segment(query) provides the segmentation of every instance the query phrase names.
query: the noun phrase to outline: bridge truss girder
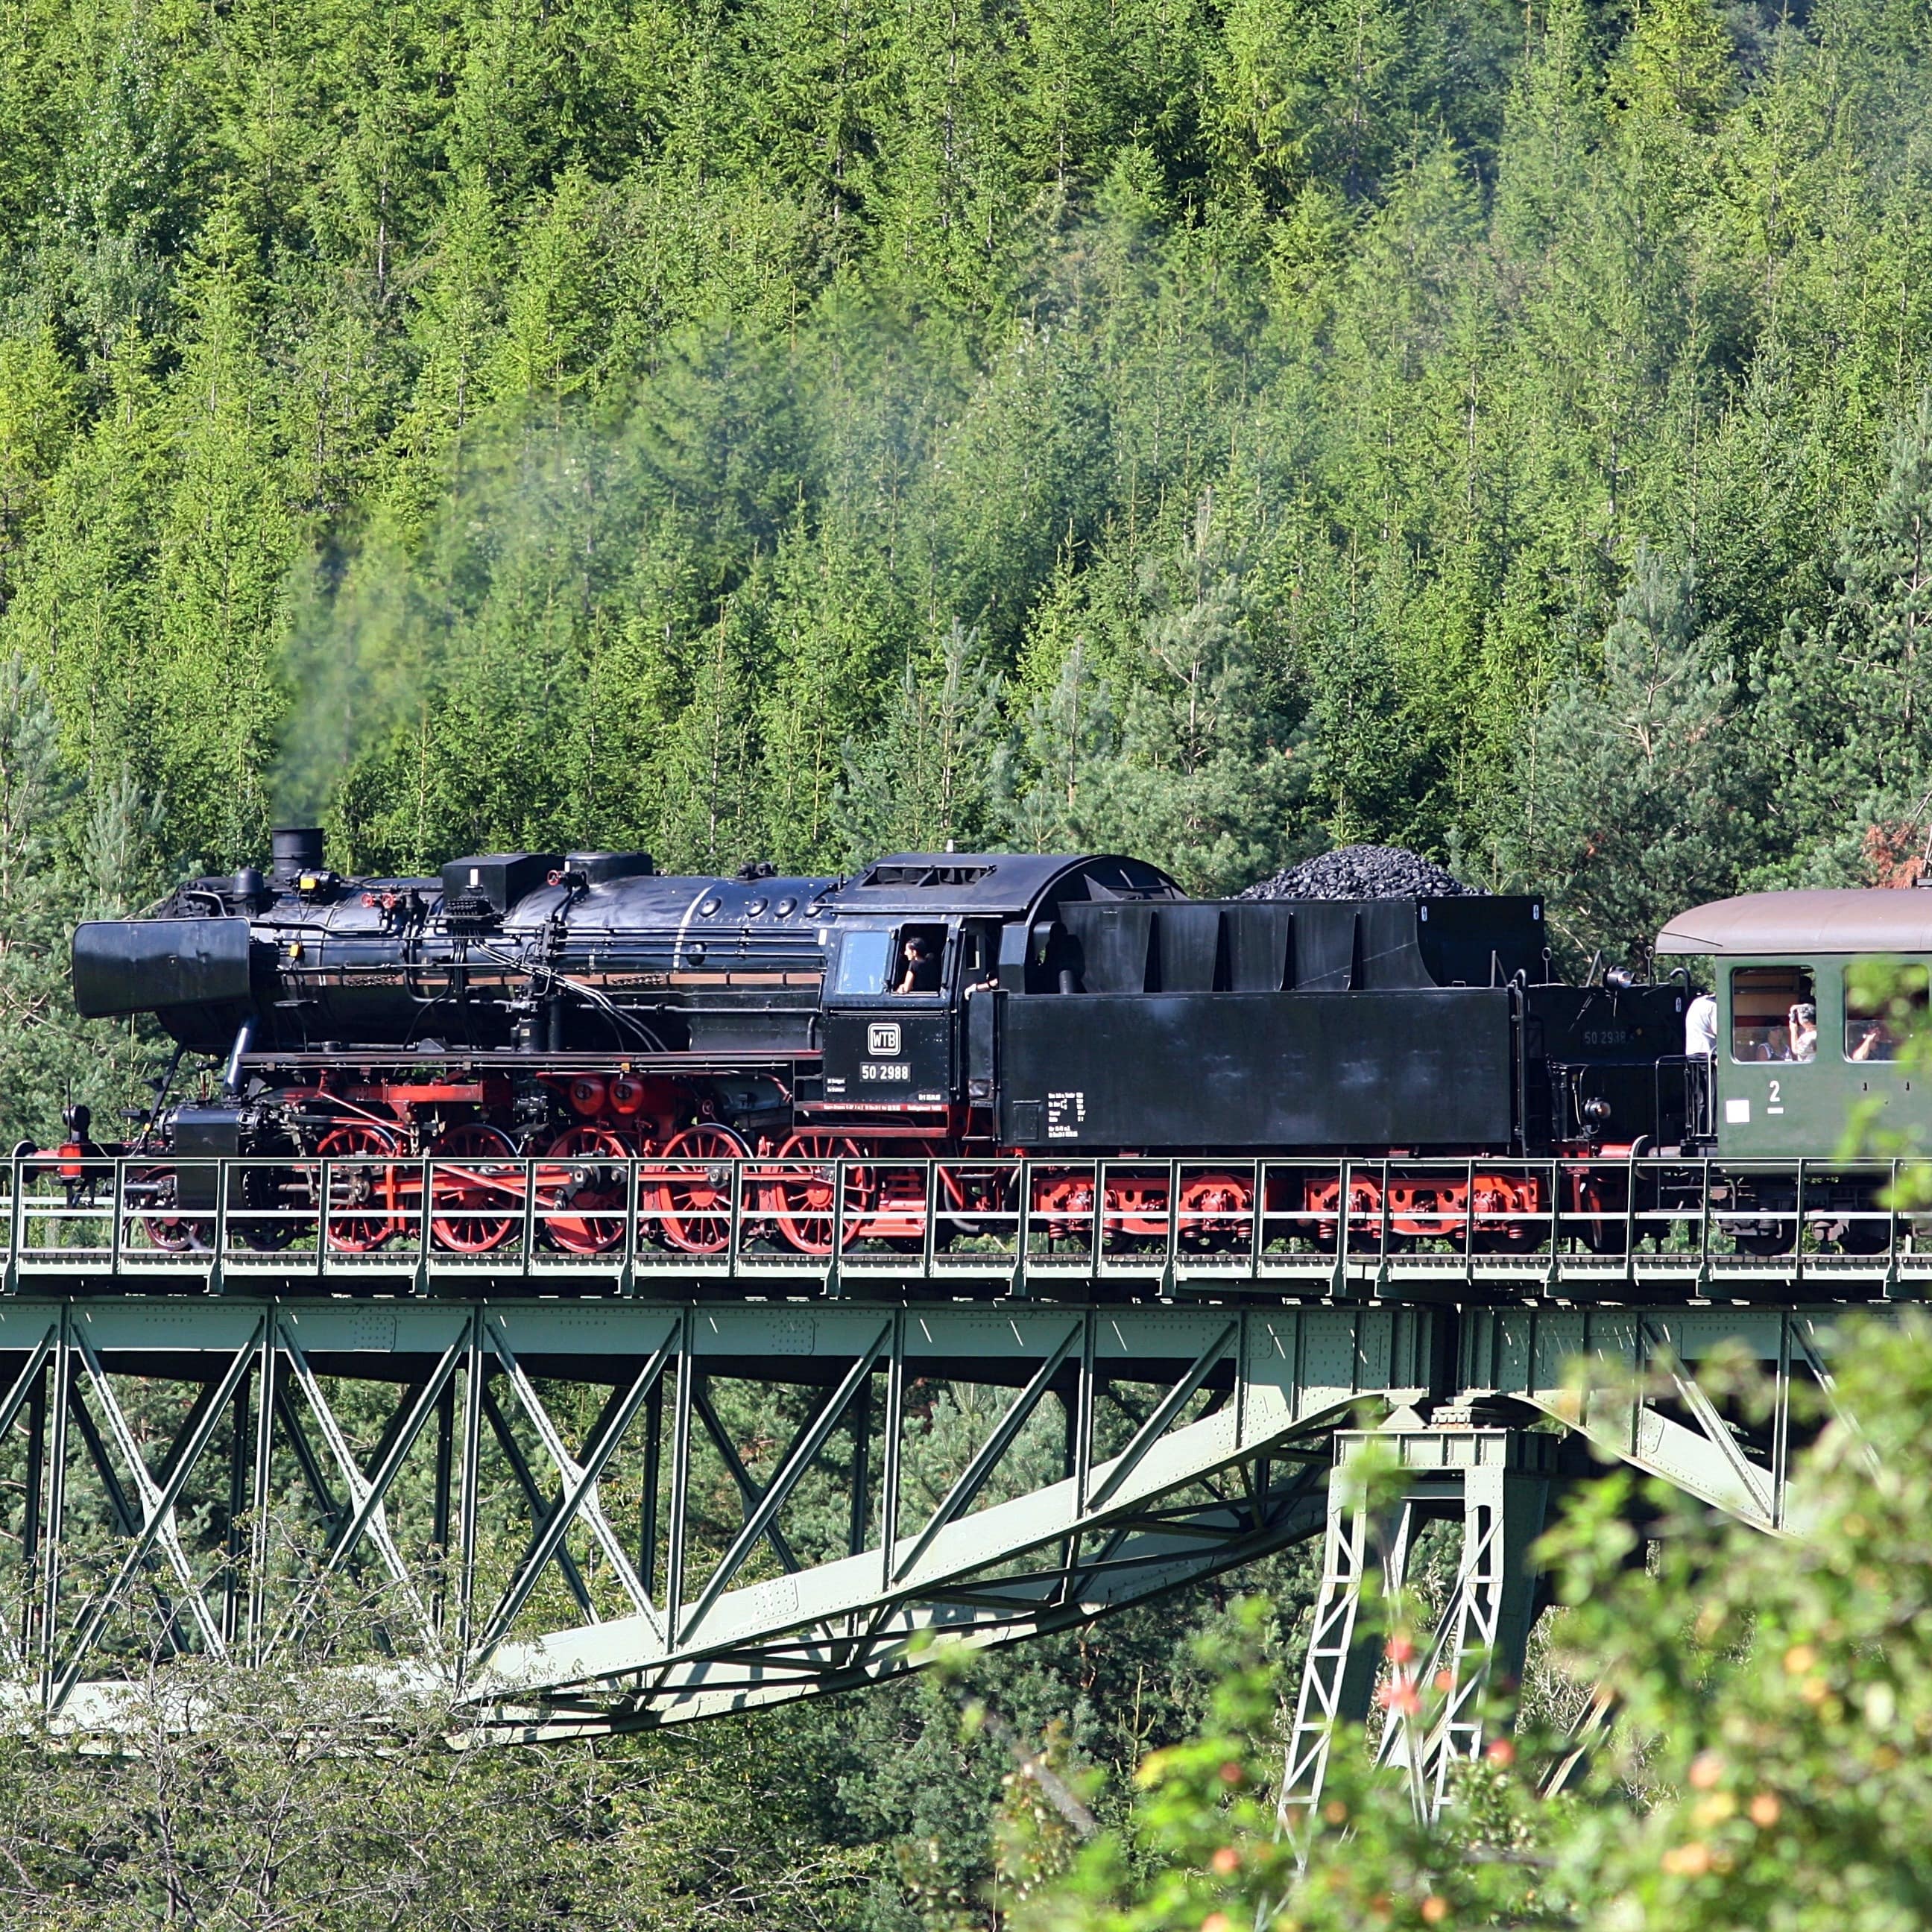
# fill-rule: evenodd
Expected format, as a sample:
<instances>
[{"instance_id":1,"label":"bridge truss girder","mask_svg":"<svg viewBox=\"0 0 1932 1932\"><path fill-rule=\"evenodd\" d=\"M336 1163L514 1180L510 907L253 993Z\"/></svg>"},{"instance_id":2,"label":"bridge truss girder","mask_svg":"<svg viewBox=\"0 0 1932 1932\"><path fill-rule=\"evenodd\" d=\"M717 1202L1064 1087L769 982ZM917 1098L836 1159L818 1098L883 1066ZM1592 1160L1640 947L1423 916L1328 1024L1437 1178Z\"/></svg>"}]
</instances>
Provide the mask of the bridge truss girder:
<instances>
[{"instance_id":1,"label":"bridge truss girder","mask_svg":"<svg viewBox=\"0 0 1932 1932\"><path fill-rule=\"evenodd\" d=\"M111 1729L148 1662L176 1654L269 1663L342 1636L331 1609L347 1600L388 1667L458 1700L482 1736L594 1734L699 1717L874 1681L924 1662L938 1638L984 1646L1066 1625L1217 1573L1317 1532L1326 1515L1327 1436L1361 1398L1419 1402L1441 1374L1447 1335L1438 1313L1412 1308L856 1303L76 1298L0 1301L0 1472L19 1497L0 1563L0 1646L21 1696L60 1726ZM783 1424L752 1442L721 1412L720 1390L735 1382ZM939 1418L948 1424L940 1487L917 1490L906 1450L922 1437L932 1466Z\"/></svg>"},{"instance_id":2,"label":"bridge truss girder","mask_svg":"<svg viewBox=\"0 0 1932 1932\"><path fill-rule=\"evenodd\" d=\"M344 1604L388 1670L459 1704L478 1738L538 1738L640 1728L863 1684L920 1666L944 1640L985 1646L1076 1624L1321 1536L1323 1576L1282 1792L1290 1821L1317 1803L1336 1726L1358 1724L1389 1670L1361 1613L1366 1580L1399 1585L1424 1524L1459 1524L1462 1550L1450 1598L1408 1670L1417 1683L1450 1684L1420 1725L1394 1700L1379 1748L1428 1814L1444 1802L1453 1764L1480 1750L1484 1685L1519 1672L1536 1603L1527 1552L1588 1442L1759 1528L1801 1534L1807 1505L1791 1474L1811 1394L1829 1412L1840 1307L1513 1306L1151 1302L198 1298L87 1294L0 1299L0 1671L58 1727L115 1730L149 1663L178 1654L266 1664L340 1644ZM1720 1348L1756 1361L1770 1394L1768 1412L1744 1418L1706 1368ZM1397 1458L1401 1494L1379 1519L1366 1514L1350 1466L1372 1441ZM946 1390L953 1440L934 1449Z\"/></svg>"}]
</instances>

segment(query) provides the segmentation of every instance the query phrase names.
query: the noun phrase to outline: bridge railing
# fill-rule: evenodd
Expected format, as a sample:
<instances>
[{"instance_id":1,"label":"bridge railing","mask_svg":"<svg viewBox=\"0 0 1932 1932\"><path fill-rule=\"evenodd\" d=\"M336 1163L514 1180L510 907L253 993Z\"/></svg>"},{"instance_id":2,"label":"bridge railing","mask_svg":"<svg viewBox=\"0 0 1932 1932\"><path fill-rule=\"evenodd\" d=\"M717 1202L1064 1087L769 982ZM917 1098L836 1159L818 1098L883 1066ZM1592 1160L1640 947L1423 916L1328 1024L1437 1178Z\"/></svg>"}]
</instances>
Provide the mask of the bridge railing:
<instances>
[{"instance_id":1,"label":"bridge railing","mask_svg":"<svg viewBox=\"0 0 1932 1932\"><path fill-rule=\"evenodd\" d=\"M1932 1162L1106 1159L933 1158L890 1154L806 1159L627 1159L592 1153L582 1157L347 1156L192 1160L20 1156L1 1168L0 1232L8 1283L63 1276L184 1292L249 1276L279 1284L448 1281L602 1292L648 1280L816 1289L867 1280L1033 1286L1102 1281L1154 1291L1239 1287L1313 1296L1356 1288L1423 1294L1465 1283L1526 1292L1560 1277L1568 1286L1790 1284L1797 1274L1852 1288L1932 1276L1932 1214L1904 1204L1932 1198Z\"/></svg>"}]
</instances>

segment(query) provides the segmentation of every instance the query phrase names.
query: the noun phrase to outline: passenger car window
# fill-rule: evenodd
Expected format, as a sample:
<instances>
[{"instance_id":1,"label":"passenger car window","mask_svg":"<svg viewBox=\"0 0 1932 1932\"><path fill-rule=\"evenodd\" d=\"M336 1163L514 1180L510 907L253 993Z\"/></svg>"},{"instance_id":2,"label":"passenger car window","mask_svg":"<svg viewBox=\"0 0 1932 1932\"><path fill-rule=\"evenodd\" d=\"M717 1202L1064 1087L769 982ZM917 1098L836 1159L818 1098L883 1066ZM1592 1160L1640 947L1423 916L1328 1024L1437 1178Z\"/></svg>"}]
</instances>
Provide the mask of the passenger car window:
<instances>
[{"instance_id":1,"label":"passenger car window","mask_svg":"<svg viewBox=\"0 0 1932 1932\"><path fill-rule=\"evenodd\" d=\"M841 934L839 958L834 988L836 994L852 995L878 995L886 989L888 970L894 957L894 935L890 932L850 930Z\"/></svg>"},{"instance_id":2,"label":"passenger car window","mask_svg":"<svg viewBox=\"0 0 1932 1932\"><path fill-rule=\"evenodd\" d=\"M1810 1061L1816 1053L1816 1014L1814 976L1809 969L1796 965L1735 968L1731 974L1732 1058L1738 1062Z\"/></svg>"},{"instance_id":3,"label":"passenger car window","mask_svg":"<svg viewBox=\"0 0 1932 1932\"><path fill-rule=\"evenodd\" d=\"M1874 1000L1863 998L1848 976L1845 1004L1844 1057L1849 1060L1862 1063L1896 1060L1906 1038L1923 1024L1928 1004L1928 969L1922 964L1903 967L1889 998Z\"/></svg>"}]
</instances>

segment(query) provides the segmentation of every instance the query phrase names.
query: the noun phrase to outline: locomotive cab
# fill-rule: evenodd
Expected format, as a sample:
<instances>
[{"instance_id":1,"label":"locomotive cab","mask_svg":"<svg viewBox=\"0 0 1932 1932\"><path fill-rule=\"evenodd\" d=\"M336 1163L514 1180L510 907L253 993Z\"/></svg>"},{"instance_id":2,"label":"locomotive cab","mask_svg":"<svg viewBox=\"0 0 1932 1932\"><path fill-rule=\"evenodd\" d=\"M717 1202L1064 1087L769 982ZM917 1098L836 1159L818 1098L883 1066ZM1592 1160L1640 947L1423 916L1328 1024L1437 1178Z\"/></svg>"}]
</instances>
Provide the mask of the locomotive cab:
<instances>
[{"instance_id":1,"label":"locomotive cab","mask_svg":"<svg viewBox=\"0 0 1932 1932\"><path fill-rule=\"evenodd\" d=\"M892 855L876 861L832 895L822 1024L822 1103L826 1114L868 1119L884 1131L962 1131L967 1109L994 1099L998 1004L1007 995L1060 986L1074 971L1064 915L1070 905L1180 899L1180 890L1159 868L1125 856L950 854Z\"/></svg>"},{"instance_id":2,"label":"locomotive cab","mask_svg":"<svg viewBox=\"0 0 1932 1932\"><path fill-rule=\"evenodd\" d=\"M824 1094L827 1102L892 1112L947 1107L956 1089L955 1005L964 947L960 922L917 918L854 921L835 933L824 999L823 1034ZM915 972L910 956L917 953L928 963Z\"/></svg>"}]
</instances>

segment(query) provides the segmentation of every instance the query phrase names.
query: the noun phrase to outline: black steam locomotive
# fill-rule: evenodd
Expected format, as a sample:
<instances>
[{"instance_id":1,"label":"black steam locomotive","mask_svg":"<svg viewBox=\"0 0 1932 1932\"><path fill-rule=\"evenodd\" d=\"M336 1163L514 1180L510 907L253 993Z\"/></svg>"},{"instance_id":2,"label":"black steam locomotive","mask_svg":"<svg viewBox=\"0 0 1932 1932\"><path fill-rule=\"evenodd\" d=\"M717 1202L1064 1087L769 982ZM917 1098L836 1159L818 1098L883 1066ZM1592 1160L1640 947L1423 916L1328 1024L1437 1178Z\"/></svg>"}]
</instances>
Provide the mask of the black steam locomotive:
<instances>
[{"instance_id":1,"label":"black steam locomotive","mask_svg":"<svg viewBox=\"0 0 1932 1932\"><path fill-rule=\"evenodd\" d=\"M1557 983L1538 898L1482 896L1366 902L1193 902L1160 868L1128 856L937 854L883 857L850 878L664 877L642 852L496 854L452 860L438 878L353 878L331 872L318 832L276 832L270 869L192 880L148 917L82 925L74 938L74 989L86 1016L151 1014L179 1045L167 1082L122 1152L152 1160L148 1228L163 1244L193 1244L220 1156L253 1156L238 1181L269 1246L288 1226L267 1212L326 1165L360 1174L367 1210L331 1220L332 1244L374 1248L400 1228L427 1158L450 1192L434 1202L440 1240L481 1251L510 1230L493 1162L544 1162L547 1239L590 1252L614 1240L614 1163L644 1160L654 1240L700 1253L720 1246L712 1163L770 1160L772 1224L794 1247L823 1252L830 1225L796 1177L801 1162L943 1157L962 1226L976 1206L971 1160L1010 1174L1012 1155L1034 1156L1034 1210L1077 1216L1092 1204L1096 1156L1187 1157L1189 1227L1203 1241L1251 1213L1257 1157L1345 1152L1390 1159L1384 1208L1395 1230L1426 1234L1474 1209L1492 1244L1528 1239L1550 1207L1535 1171L1507 1163L1675 1146L1687 1139L1683 984ZM1144 1196L1108 1202L1120 1226L1165 1226L1161 1169L1150 1165ZM1404 1182L1400 1161L1468 1160L1467 1179ZM1311 1178L1300 1209L1333 1227L1336 1182ZM184 1055L210 1057L194 1095L178 1091Z\"/></svg>"}]
</instances>

